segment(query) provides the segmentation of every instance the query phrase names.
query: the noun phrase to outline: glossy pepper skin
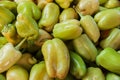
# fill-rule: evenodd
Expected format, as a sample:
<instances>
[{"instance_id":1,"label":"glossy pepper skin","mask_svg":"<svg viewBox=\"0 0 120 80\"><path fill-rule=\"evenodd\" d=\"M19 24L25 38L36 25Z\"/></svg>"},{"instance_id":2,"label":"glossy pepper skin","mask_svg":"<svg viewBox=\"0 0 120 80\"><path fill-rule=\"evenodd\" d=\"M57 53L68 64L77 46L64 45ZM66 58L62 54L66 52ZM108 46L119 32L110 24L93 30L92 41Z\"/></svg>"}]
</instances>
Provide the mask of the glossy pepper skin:
<instances>
[{"instance_id":1,"label":"glossy pepper skin","mask_svg":"<svg viewBox=\"0 0 120 80\"><path fill-rule=\"evenodd\" d=\"M46 31L51 32L53 28L53 27L57 22L59 17L60 11L59 6L57 4L53 3L48 3L44 8L42 12L42 15L38 23L38 24L40 28L44 28Z\"/></svg>"},{"instance_id":2,"label":"glossy pepper skin","mask_svg":"<svg viewBox=\"0 0 120 80\"><path fill-rule=\"evenodd\" d=\"M86 65L81 56L74 52L70 51L70 73L78 79L80 79L86 74L87 70Z\"/></svg>"},{"instance_id":3,"label":"glossy pepper skin","mask_svg":"<svg viewBox=\"0 0 120 80\"><path fill-rule=\"evenodd\" d=\"M13 65L15 66L10 67L8 71L6 73L6 79L9 80L28 80L29 75L27 71L27 70L22 67L18 65Z\"/></svg>"},{"instance_id":4,"label":"glossy pepper skin","mask_svg":"<svg viewBox=\"0 0 120 80\"><path fill-rule=\"evenodd\" d=\"M15 24L17 31L18 35L20 35L20 37L24 37L22 38L27 37L28 40L33 40L37 39L38 35L39 35L39 31L37 23L31 16L23 14L18 14L16 23Z\"/></svg>"},{"instance_id":5,"label":"glossy pepper skin","mask_svg":"<svg viewBox=\"0 0 120 80\"><path fill-rule=\"evenodd\" d=\"M54 79L49 77L46 70L45 61L40 61L40 62L32 66L34 67L31 68L29 80L54 80Z\"/></svg>"},{"instance_id":6,"label":"glossy pepper skin","mask_svg":"<svg viewBox=\"0 0 120 80\"><path fill-rule=\"evenodd\" d=\"M62 8L68 8L73 0L55 0L56 3Z\"/></svg>"},{"instance_id":7,"label":"glossy pepper skin","mask_svg":"<svg viewBox=\"0 0 120 80\"><path fill-rule=\"evenodd\" d=\"M100 41L100 46L103 48L110 47L117 50L118 49L120 49L119 46L120 48L120 42L119 44L120 38L120 29L116 28L112 28L114 29L111 29L108 36L104 39Z\"/></svg>"},{"instance_id":8,"label":"glossy pepper skin","mask_svg":"<svg viewBox=\"0 0 120 80\"><path fill-rule=\"evenodd\" d=\"M4 25L5 25L13 21L15 18L14 14L8 9L2 6L0 6L0 31L3 29Z\"/></svg>"},{"instance_id":9,"label":"glossy pepper skin","mask_svg":"<svg viewBox=\"0 0 120 80\"><path fill-rule=\"evenodd\" d=\"M78 53L85 59L92 62L93 60L94 62L98 53L97 48L95 46L86 34L83 34L81 35L77 38L72 40L73 46L74 46L74 50Z\"/></svg>"},{"instance_id":10,"label":"glossy pepper skin","mask_svg":"<svg viewBox=\"0 0 120 80\"><path fill-rule=\"evenodd\" d=\"M83 30L80 26L80 22L79 21L75 19L70 19L72 20L66 20L66 21L55 24L53 30L53 36L57 38L59 38L63 40L69 40L74 39L81 35Z\"/></svg>"},{"instance_id":11,"label":"glossy pepper skin","mask_svg":"<svg viewBox=\"0 0 120 80\"><path fill-rule=\"evenodd\" d=\"M92 16L88 15L84 16L82 16L80 20L80 23L85 32L89 37L92 41L96 43L99 39L100 37L100 31L97 25Z\"/></svg>"},{"instance_id":12,"label":"glossy pepper skin","mask_svg":"<svg viewBox=\"0 0 120 80\"><path fill-rule=\"evenodd\" d=\"M84 80L105 80L105 77L101 69L97 67L88 67L88 69L86 75L81 79Z\"/></svg>"},{"instance_id":13,"label":"glossy pepper skin","mask_svg":"<svg viewBox=\"0 0 120 80\"><path fill-rule=\"evenodd\" d=\"M118 26L119 24L120 26L120 11L116 9L107 9L102 11L97 13L94 17L94 19L97 23L100 30L106 30L114 28ZM109 13L109 14L108 15L108 13Z\"/></svg>"},{"instance_id":14,"label":"glossy pepper skin","mask_svg":"<svg viewBox=\"0 0 120 80\"><path fill-rule=\"evenodd\" d=\"M110 72L106 74L106 80L120 80L120 76L114 73Z\"/></svg>"},{"instance_id":15,"label":"glossy pepper skin","mask_svg":"<svg viewBox=\"0 0 120 80\"><path fill-rule=\"evenodd\" d=\"M41 12L39 8L38 8L34 2L30 1L22 1L24 2L20 2L17 7L17 11L19 15L19 13L25 14L30 16L36 20L38 20L41 16Z\"/></svg>"},{"instance_id":16,"label":"glossy pepper skin","mask_svg":"<svg viewBox=\"0 0 120 80\"><path fill-rule=\"evenodd\" d=\"M52 78L56 78L63 79L67 76L69 69L70 63L70 59L69 52L64 42L58 38L52 38L54 39L50 40L45 41L45 42L42 46L41 51L42 49L42 53L44 57L45 62L48 75Z\"/></svg>"},{"instance_id":17,"label":"glossy pepper skin","mask_svg":"<svg viewBox=\"0 0 120 80\"><path fill-rule=\"evenodd\" d=\"M106 48L100 52L100 53L96 58L96 63L109 71L114 72L112 73L120 74L120 63L119 62L120 58L120 54L113 49L113 48L108 47Z\"/></svg>"}]
</instances>

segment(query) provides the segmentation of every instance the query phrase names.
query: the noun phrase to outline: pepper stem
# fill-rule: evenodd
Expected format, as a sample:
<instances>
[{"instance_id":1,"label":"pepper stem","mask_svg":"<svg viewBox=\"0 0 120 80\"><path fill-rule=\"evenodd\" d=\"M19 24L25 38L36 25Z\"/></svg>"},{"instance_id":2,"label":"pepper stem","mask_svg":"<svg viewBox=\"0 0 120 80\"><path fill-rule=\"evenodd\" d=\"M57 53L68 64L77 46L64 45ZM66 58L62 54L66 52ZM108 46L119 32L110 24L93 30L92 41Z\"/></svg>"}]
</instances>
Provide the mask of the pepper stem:
<instances>
[{"instance_id":1,"label":"pepper stem","mask_svg":"<svg viewBox=\"0 0 120 80\"><path fill-rule=\"evenodd\" d=\"M26 41L27 37L25 37L15 48L18 50L21 48L22 44Z\"/></svg>"}]
</instances>

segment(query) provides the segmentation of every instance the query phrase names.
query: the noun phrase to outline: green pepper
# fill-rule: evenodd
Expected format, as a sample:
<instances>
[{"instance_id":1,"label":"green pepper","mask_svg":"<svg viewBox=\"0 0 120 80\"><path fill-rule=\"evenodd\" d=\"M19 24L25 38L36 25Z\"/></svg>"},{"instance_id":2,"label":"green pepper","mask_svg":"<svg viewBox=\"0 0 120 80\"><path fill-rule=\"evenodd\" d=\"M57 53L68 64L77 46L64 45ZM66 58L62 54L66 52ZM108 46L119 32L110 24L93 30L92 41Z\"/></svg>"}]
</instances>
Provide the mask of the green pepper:
<instances>
[{"instance_id":1,"label":"green pepper","mask_svg":"<svg viewBox=\"0 0 120 80\"><path fill-rule=\"evenodd\" d=\"M6 79L9 80L28 80L29 76L28 72L27 71L27 70L22 67L18 65L13 65L15 66L10 67L8 71L6 73Z\"/></svg>"},{"instance_id":2,"label":"green pepper","mask_svg":"<svg viewBox=\"0 0 120 80\"><path fill-rule=\"evenodd\" d=\"M81 56L80 57L77 53L70 51L70 73L78 79L80 79L86 74L87 70L86 65Z\"/></svg>"},{"instance_id":3,"label":"green pepper","mask_svg":"<svg viewBox=\"0 0 120 80\"><path fill-rule=\"evenodd\" d=\"M59 18L60 10L58 5L54 3L50 3L46 4L46 5L43 10L42 13L42 15L38 23L39 27L42 28L43 28L47 31L51 32L53 28L53 27L57 22Z\"/></svg>"},{"instance_id":4,"label":"green pepper","mask_svg":"<svg viewBox=\"0 0 120 80\"><path fill-rule=\"evenodd\" d=\"M106 80L120 80L120 76L114 73L110 72L106 74Z\"/></svg>"},{"instance_id":5,"label":"green pepper","mask_svg":"<svg viewBox=\"0 0 120 80\"><path fill-rule=\"evenodd\" d=\"M17 16L17 20L15 24L17 31L18 35L20 35L20 37L24 37L22 38L27 37L28 40L33 40L37 39L38 35L39 35L39 31L37 23L31 16L24 14L18 14Z\"/></svg>"},{"instance_id":6,"label":"green pepper","mask_svg":"<svg viewBox=\"0 0 120 80\"><path fill-rule=\"evenodd\" d=\"M55 0L56 3L62 8L68 8L73 0Z\"/></svg>"},{"instance_id":7,"label":"green pepper","mask_svg":"<svg viewBox=\"0 0 120 80\"><path fill-rule=\"evenodd\" d=\"M109 0L98 0L100 5L104 4Z\"/></svg>"},{"instance_id":8,"label":"green pepper","mask_svg":"<svg viewBox=\"0 0 120 80\"><path fill-rule=\"evenodd\" d=\"M88 67L88 69L86 75L81 79L84 80L105 80L105 77L101 69L97 67Z\"/></svg>"},{"instance_id":9,"label":"green pepper","mask_svg":"<svg viewBox=\"0 0 120 80\"><path fill-rule=\"evenodd\" d=\"M10 68L12 66L21 58L22 54L19 50L22 45L26 39L27 38L23 39L15 48L12 43L6 43L0 50L0 73L4 72Z\"/></svg>"},{"instance_id":10,"label":"green pepper","mask_svg":"<svg viewBox=\"0 0 120 80\"><path fill-rule=\"evenodd\" d=\"M81 16L80 23L85 32L93 42L97 42L99 40L100 36L100 31L97 25L92 16L88 15L84 16Z\"/></svg>"},{"instance_id":11,"label":"green pepper","mask_svg":"<svg viewBox=\"0 0 120 80\"><path fill-rule=\"evenodd\" d=\"M45 62L48 75L52 78L64 79L67 75L69 70L70 62L69 52L67 48L67 47L63 41L58 38L53 38L52 40L48 40L43 43L45 44L43 44L41 49L42 51L42 52Z\"/></svg>"},{"instance_id":12,"label":"green pepper","mask_svg":"<svg viewBox=\"0 0 120 80\"><path fill-rule=\"evenodd\" d=\"M52 80L54 79L49 77L47 72L46 69L45 61L40 61L40 62L32 66L34 67L31 68L29 80Z\"/></svg>"},{"instance_id":13,"label":"green pepper","mask_svg":"<svg viewBox=\"0 0 120 80\"><path fill-rule=\"evenodd\" d=\"M78 15L73 8L66 8L68 9L64 9L61 13L59 17L59 22L65 21L71 19L78 19Z\"/></svg>"},{"instance_id":14,"label":"green pepper","mask_svg":"<svg viewBox=\"0 0 120 80\"><path fill-rule=\"evenodd\" d=\"M120 25L120 11L117 9L108 9L101 11L96 14L95 13L94 19L97 23L100 30L106 30L114 28ZM108 15L108 13L109 13L109 14Z\"/></svg>"},{"instance_id":15,"label":"green pepper","mask_svg":"<svg viewBox=\"0 0 120 80\"><path fill-rule=\"evenodd\" d=\"M1 48L7 43L8 43L7 39L3 36L0 36L0 48Z\"/></svg>"},{"instance_id":16,"label":"green pepper","mask_svg":"<svg viewBox=\"0 0 120 80\"><path fill-rule=\"evenodd\" d=\"M78 53L85 59L89 61L93 61L91 62L95 61L96 57L98 53L97 49L93 43L86 34L83 34L81 35L77 38L72 40L73 46L74 46L74 50Z\"/></svg>"},{"instance_id":17,"label":"green pepper","mask_svg":"<svg viewBox=\"0 0 120 80\"><path fill-rule=\"evenodd\" d=\"M2 6L0 6L0 31L3 29L4 25L5 25L13 21L15 18L14 14L8 9Z\"/></svg>"},{"instance_id":18,"label":"green pepper","mask_svg":"<svg viewBox=\"0 0 120 80\"><path fill-rule=\"evenodd\" d=\"M59 38L63 40L67 40L74 39L81 35L81 34L83 30L80 26L80 22L78 20L74 19L69 19L71 20L67 20L56 24L55 25L53 29L53 36L57 38Z\"/></svg>"},{"instance_id":19,"label":"green pepper","mask_svg":"<svg viewBox=\"0 0 120 80\"><path fill-rule=\"evenodd\" d=\"M117 50L118 49L120 49L119 46L120 48L120 42L119 44L120 38L120 29L116 28L114 28L109 31L109 35L104 39L100 41L100 46L103 48L110 47Z\"/></svg>"},{"instance_id":20,"label":"green pepper","mask_svg":"<svg viewBox=\"0 0 120 80\"><path fill-rule=\"evenodd\" d=\"M112 8L119 7L120 5L120 1L118 0L109 0L103 5L107 8Z\"/></svg>"},{"instance_id":21,"label":"green pepper","mask_svg":"<svg viewBox=\"0 0 120 80\"><path fill-rule=\"evenodd\" d=\"M108 47L106 47L106 48L102 50L96 58L96 63L100 66L101 66L107 70L117 74L120 74L120 62L119 64L120 59L120 55L115 49Z\"/></svg>"},{"instance_id":22,"label":"green pepper","mask_svg":"<svg viewBox=\"0 0 120 80\"><path fill-rule=\"evenodd\" d=\"M40 10L34 2L28 1L24 1L20 3L19 3L17 7L17 10L18 14L21 13L28 15L32 17L36 20L38 20L41 16L41 11Z\"/></svg>"},{"instance_id":23,"label":"green pepper","mask_svg":"<svg viewBox=\"0 0 120 80\"><path fill-rule=\"evenodd\" d=\"M0 80L6 80L6 77L2 74L0 74Z\"/></svg>"}]
</instances>

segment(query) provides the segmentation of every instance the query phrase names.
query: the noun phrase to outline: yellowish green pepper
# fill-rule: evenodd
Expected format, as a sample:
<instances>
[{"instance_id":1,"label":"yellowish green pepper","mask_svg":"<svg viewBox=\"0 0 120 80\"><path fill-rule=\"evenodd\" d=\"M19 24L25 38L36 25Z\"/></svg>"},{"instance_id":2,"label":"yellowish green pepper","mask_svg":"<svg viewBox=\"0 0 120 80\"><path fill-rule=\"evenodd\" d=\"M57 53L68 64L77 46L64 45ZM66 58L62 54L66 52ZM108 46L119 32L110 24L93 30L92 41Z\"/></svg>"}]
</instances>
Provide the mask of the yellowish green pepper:
<instances>
[{"instance_id":1,"label":"yellowish green pepper","mask_svg":"<svg viewBox=\"0 0 120 80\"><path fill-rule=\"evenodd\" d=\"M60 11L59 6L55 3L48 3L44 8L42 12L42 15L38 23L39 27L45 29L47 31L51 32L53 28L54 25L58 22Z\"/></svg>"},{"instance_id":2,"label":"yellowish green pepper","mask_svg":"<svg viewBox=\"0 0 120 80\"><path fill-rule=\"evenodd\" d=\"M30 73L29 80L55 80L52 78L50 78L46 70L46 68L45 61L40 61L40 62L34 65L33 66L31 69Z\"/></svg>"},{"instance_id":3,"label":"yellowish green pepper","mask_svg":"<svg viewBox=\"0 0 120 80\"><path fill-rule=\"evenodd\" d=\"M119 7L120 5L120 1L118 0L109 0L103 5L107 8L112 8Z\"/></svg>"},{"instance_id":4,"label":"yellowish green pepper","mask_svg":"<svg viewBox=\"0 0 120 80\"><path fill-rule=\"evenodd\" d=\"M104 4L109 0L98 0L100 5Z\"/></svg>"},{"instance_id":5,"label":"yellowish green pepper","mask_svg":"<svg viewBox=\"0 0 120 80\"><path fill-rule=\"evenodd\" d=\"M114 28L120 25L120 11L117 9L108 9L101 11L96 14L95 13L94 19L97 23L100 30L106 30ZM108 13L109 13L109 14L108 15Z\"/></svg>"},{"instance_id":6,"label":"yellowish green pepper","mask_svg":"<svg viewBox=\"0 0 120 80\"><path fill-rule=\"evenodd\" d=\"M22 67L18 65L13 65L15 66L10 67L8 71L6 73L6 79L9 80L28 80L29 76L28 72L27 71L27 70Z\"/></svg>"},{"instance_id":7,"label":"yellowish green pepper","mask_svg":"<svg viewBox=\"0 0 120 80\"><path fill-rule=\"evenodd\" d=\"M69 19L71 20L67 20L56 24L55 25L53 29L53 36L57 38L59 38L63 40L69 40L74 39L81 35L81 34L83 30L80 26L80 22L78 20L74 19Z\"/></svg>"},{"instance_id":8,"label":"yellowish green pepper","mask_svg":"<svg viewBox=\"0 0 120 80\"><path fill-rule=\"evenodd\" d=\"M101 66L107 70L117 74L120 74L120 62L119 64L120 59L120 55L115 49L108 47L104 49L103 49L96 58L96 63L100 66Z\"/></svg>"},{"instance_id":9,"label":"yellowish green pepper","mask_svg":"<svg viewBox=\"0 0 120 80\"><path fill-rule=\"evenodd\" d=\"M114 73L110 72L106 74L106 80L120 80L120 76Z\"/></svg>"},{"instance_id":10,"label":"yellowish green pepper","mask_svg":"<svg viewBox=\"0 0 120 80\"><path fill-rule=\"evenodd\" d=\"M48 75L52 78L64 79L67 75L69 71L70 63L70 59L69 52L64 42L58 38L53 38L52 40L48 40L43 43L45 44L43 44L41 49L42 51L42 53L44 57L46 67Z\"/></svg>"},{"instance_id":11,"label":"yellowish green pepper","mask_svg":"<svg viewBox=\"0 0 120 80\"><path fill-rule=\"evenodd\" d=\"M20 3L19 3L17 7L17 9L18 15L20 13L31 16L33 18L36 20L38 20L41 16L41 12L37 5L33 2L31 1L24 1Z\"/></svg>"},{"instance_id":12,"label":"yellowish green pepper","mask_svg":"<svg viewBox=\"0 0 120 80\"><path fill-rule=\"evenodd\" d=\"M70 51L70 73L78 79L80 79L86 74L87 70L86 65L81 56L74 52Z\"/></svg>"},{"instance_id":13,"label":"yellowish green pepper","mask_svg":"<svg viewBox=\"0 0 120 80\"><path fill-rule=\"evenodd\" d=\"M7 39L5 37L1 36L0 37L0 48L1 48L7 43L8 43Z\"/></svg>"}]
</instances>

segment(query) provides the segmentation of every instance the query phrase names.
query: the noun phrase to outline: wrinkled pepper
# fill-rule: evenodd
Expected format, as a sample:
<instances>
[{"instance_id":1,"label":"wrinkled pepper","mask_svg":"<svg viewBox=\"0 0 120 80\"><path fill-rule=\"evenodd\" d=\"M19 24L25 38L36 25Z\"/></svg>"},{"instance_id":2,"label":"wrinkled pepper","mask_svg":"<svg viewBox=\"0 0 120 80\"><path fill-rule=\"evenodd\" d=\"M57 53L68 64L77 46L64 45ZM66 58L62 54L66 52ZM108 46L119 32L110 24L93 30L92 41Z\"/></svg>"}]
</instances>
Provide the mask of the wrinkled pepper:
<instances>
[{"instance_id":1,"label":"wrinkled pepper","mask_svg":"<svg viewBox=\"0 0 120 80\"><path fill-rule=\"evenodd\" d=\"M64 9L61 13L59 17L59 22L65 21L71 19L78 19L78 15L74 9L72 8L66 8L68 9Z\"/></svg>"},{"instance_id":2,"label":"wrinkled pepper","mask_svg":"<svg viewBox=\"0 0 120 80\"><path fill-rule=\"evenodd\" d=\"M117 50L118 49L120 49L120 42L119 44L120 38L120 29L116 28L114 28L109 31L109 35L104 39L100 41L100 46L103 48L110 47Z\"/></svg>"},{"instance_id":3,"label":"wrinkled pepper","mask_svg":"<svg viewBox=\"0 0 120 80\"><path fill-rule=\"evenodd\" d=\"M3 29L4 25L5 25L11 22L15 19L15 15L8 9L2 6L0 6L0 31Z\"/></svg>"},{"instance_id":4,"label":"wrinkled pepper","mask_svg":"<svg viewBox=\"0 0 120 80\"><path fill-rule=\"evenodd\" d=\"M12 43L6 43L0 50L0 73L5 72L7 70L17 62L22 56L22 54L19 50L22 45L26 39L27 38L23 39L15 48Z\"/></svg>"},{"instance_id":5,"label":"wrinkled pepper","mask_svg":"<svg viewBox=\"0 0 120 80\"><path fill-rule=\"evenodd\" d=\"M100 30L106 30L114 28L120 25L120 11L117 9L108 9L101 11L96 14L95 13L94 19L97 23ZM108 13L109 13L109 14L108 15Z\"/></svg>"},{"instance_id":6,"label":"wrinkled pepper","mask_svg":"<svg viewBox=\"0 0 120 80\"><path fill-rule=\"evenodd\" d=\"M15 24L17 31L18 35L20 35L20 37L24 37L22 38L27 37L28 40L33 40L37 39L38 35L39 35L39 31L37 23L31 16L24 14L18 14L17 16L17 20Z\"/></svg>"},{"instance_id":7,"label":"wrinkled pepper","mask_svg":"<svg viewBox=\"0 0 120 80\"><path fill-rule=\"evenodd\" d=\"M70 51L70 73L78 79L80 79L86 74L87 70L86 65L81 56L74 52Z\"/></svg>"},{"instance_id":8,"label":"wrinkled pepper","mask_svg":"<svg viewBox=\"0 0 120 80\"><path fill-rule=\"evenodd\" d=\"M118 0L109 0L103 5L107 8L112 8L119 7L120 5L120 1Z\"/></svg>"},{"instance_id":9,"label":"wrinkled pepper","mask_svg":"<svg viewBox=\"0 0 120 80\"><path fill-rule=\"evenodd\" d=\"M100 31L97 25L92 16L88 15L84 16L81 16L80 22L81 26L84 30L85 32L89 37L92 41L96 43L99 39L100 37Z\"/></svg>"},{"instance_id":10,"label":"wrinkled pepper","mask_svg":"<svg viewBox=\"0 0 120 80\"><path fill-rule=\"evenodd\" d=\"M18 44L21 40L21 37L18 35L14 24L7 24L9 25L5 25L1 32L3 36L7 39L7 41L13 44L14 45Z\"/></svg>"},{"instance_id":11,"label":"wrinkled pepper","mask_svg":"<svg viewBox=\"0 0 120 80\"><path fill-rule=\"evenodd\" d=\"M88 67L88 69L86 75L81 79L84 80L105 80L105 77L101 69L97 67Z\"/></svg>"},{"instance_id":12,"label":"wrinkled pepper","mask_svg":"<svg viewBox=\"0 0 120 80\"><path fill-rule=\"evenodd\" d=\"M108 47L104 49L103 49L96 58L96 63L100 66L101 66L109 71L114 72L112 73L120 74L120 62L119 64L120 59L120 55L115 49Z\"/></svg>"},{"instance_id":13,"label":"wrinkled pepper","mask_svg":"<svg viewBox=\"0 0 120 80\"><path fill-rule=\"evenodd\" d=\"M120 80L120 76L114 73L110 72L106 74L106 80Z\"/></svg>"},{"instance_id":14,"label":"wrinkled pepper","mask_svg":"<svg viewBox=\"0 0 120 80\"><path fill-rule=\"evenodd\" d=\"M68 8L73 0L55 0L56 3L62 8Z\"/></svg>"},{"instance_id":15,"label":"wrinkled pepper","mask_svg":"<svg viewBox=\"0 0 120 80\"><path fill-rule=\"evenodd\" d=\"M29 76L28 72L27 71L27 70L22 67L18 65L13 65L15 66L10 67L8 71L6 73L6 79L9 80L28 80Z\"/></svg>"},{"instance_id":16,"label":"wrinkled pepper","mask_svg":"<svg viewBox=\"0 0 120 80\"><path fill-rule=\"evenodd\" d=\"M32 66L34 67L31 68L29 80L54 80L54 79L49 77L47 72L46 69L45 61L40 61L40 62Z\"/></svg>"},{"instance_id":17,"label":"wrinkled pepper","mask_svg":"<svg viewBox=\"0 0 120 80\"><path fill-rule=\"evenodd\" d=\"M52 78L64 79L67 75L69 70L70 63L70 59L69 52L64 42L58 38L53 38L52 40L48 40L43 43L45 44L43 44L41 49L42 51L42 53L44 57L45 62L48 75Z\"/></svg>"},{"instance_id":18,"label":"wrinkled pepper","mask_svg":"<svg viewBox=\"0 0 120 80\"><path fill-rule=\"evenodd\" d=\"M92 15L96 13L99 9L99 1L97 0L80 0L76 6L75 7L78 11L80 13L83 15Z\"/></svg>"},{"instance_id":19,"label":"wrinkled pepper","mask_svg":"<svg viewBox=\"0 0 120 80\"><path fill-rule=\"evenodd\" d=\"M80 26L80 22L79 21L75 19L70 19L72 20L68 20L55 24L53 30L53 35L55 38L59 38L63 40L67 40L74 39L81 35L81 34L83 30Z\"/></svg>"},{"instance_id":20,"label":"wrinkled pepper","mask_svg":"<svg viewBox=\"0 0 120 80\"><path fill-rule=\"evenodd\" d=\"M74 46L74 50L82 56L80 57L82 57L87 60L90 61L95 61L96 57L98 53L97 49L93 43L86 34L83 34L81 35L77 38L72 40L73 46Z\"/></svg>"},{"instance_id":21,"label":"wrinkled pepper","mask_svg":"<svg viewBox=\"0 0 120 80\"><path fill-rule=\"evenodd\" d=\"M17 11L19 15L19 13L25 14L30 16L36 20L38 20L41 16L41 11L40 10L34 2L30 1L24 1L20 3L19 3L17 7Z\"/></svg>"},{"instance_id":22,"label":"wrinkled pepper","mask_svg":"<svg viewBox=\"0 0 120 80\"><path fill-rule=\"evenodd\" d=\"M57 23L59 18L60 10L58 5L54 3L48 3L44 8L42 12L42 15L38 23L39 27L42 28L43 28L47 31L51 32L53 28L53 26Z\"/></svg>"}]
</instances>

